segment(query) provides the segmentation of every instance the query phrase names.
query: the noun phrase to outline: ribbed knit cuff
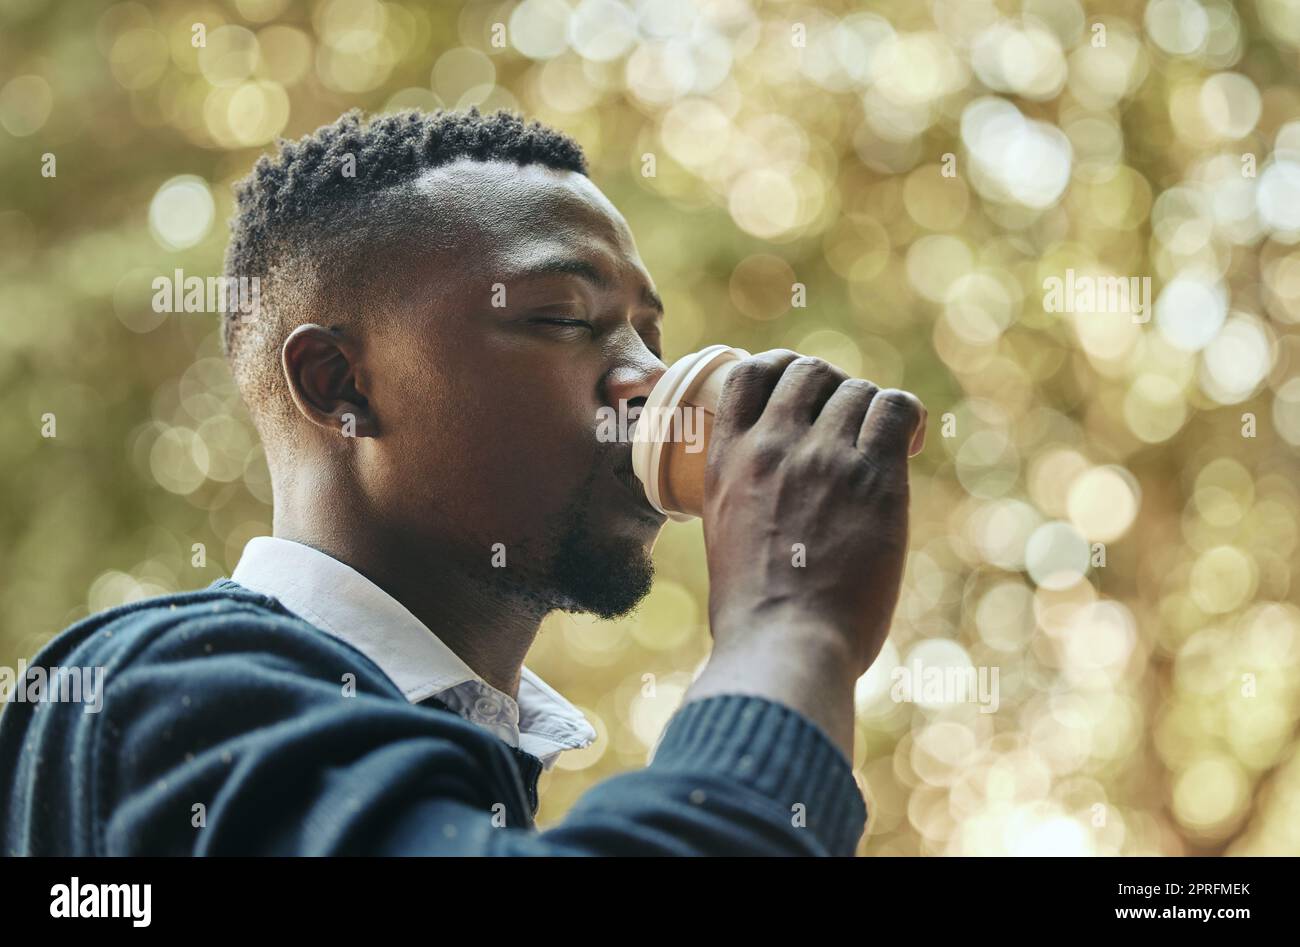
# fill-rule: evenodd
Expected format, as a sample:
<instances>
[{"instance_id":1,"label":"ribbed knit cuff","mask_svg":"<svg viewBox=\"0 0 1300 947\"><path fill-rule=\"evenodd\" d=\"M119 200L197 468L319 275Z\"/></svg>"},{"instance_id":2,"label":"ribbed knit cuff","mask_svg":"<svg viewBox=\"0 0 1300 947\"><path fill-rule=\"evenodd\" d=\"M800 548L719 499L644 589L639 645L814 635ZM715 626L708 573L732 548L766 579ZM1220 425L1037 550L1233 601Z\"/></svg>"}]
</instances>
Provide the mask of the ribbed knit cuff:
<instances>
[{"instance_id":1,"label":"ribbed knit cuff","mask_svg":"<svg viewBox=\"0 0 1300 947\"><path fill-rule=\"evenodd\" d=\"M788 812L797 803L805 804L806 830L811 831L832 855L852 856L865 827L867 812L849 760L819 725L788 706L761 696L737 693L717 695L685 703L669 721L653 753L650 765L656 770L718 773L736 780L777 801Z\"/></svg>"}]
</instances>

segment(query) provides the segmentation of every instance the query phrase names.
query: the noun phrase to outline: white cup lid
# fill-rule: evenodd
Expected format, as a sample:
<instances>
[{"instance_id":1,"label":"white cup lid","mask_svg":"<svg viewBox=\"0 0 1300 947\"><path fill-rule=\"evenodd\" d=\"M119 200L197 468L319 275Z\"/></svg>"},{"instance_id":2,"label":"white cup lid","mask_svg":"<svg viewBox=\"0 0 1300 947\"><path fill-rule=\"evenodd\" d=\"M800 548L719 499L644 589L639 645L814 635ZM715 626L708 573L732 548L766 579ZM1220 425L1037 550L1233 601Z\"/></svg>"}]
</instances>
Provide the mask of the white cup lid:
<instances>
[{"instance_id":1,"label":"white cup lid","mask_svg":"<svg viewBox=\"0 0 1300 947\"><path fill-rule=\"evenodd\" d=\"M720 344L716 344L684 356L672 364L652 389L642 409L633 438L633 470L643 484L647 498L653 507L676 521L686 521L694 517L689 514L666 510L659 495L659 471L668 419L690 389L707 374L726 362L750 357L748 351ZM657 417L659 424L648 423Z\"/></svg>"}]
</instances>

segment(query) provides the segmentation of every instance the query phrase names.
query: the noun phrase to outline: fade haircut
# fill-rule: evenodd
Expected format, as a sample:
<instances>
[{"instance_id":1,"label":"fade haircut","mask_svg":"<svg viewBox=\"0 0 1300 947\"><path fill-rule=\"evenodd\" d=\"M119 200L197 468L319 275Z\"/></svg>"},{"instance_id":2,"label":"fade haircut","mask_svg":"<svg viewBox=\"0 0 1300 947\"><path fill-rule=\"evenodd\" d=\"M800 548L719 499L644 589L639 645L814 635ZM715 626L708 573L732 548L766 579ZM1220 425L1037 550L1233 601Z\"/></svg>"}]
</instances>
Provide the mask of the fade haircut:
<instances>
[{"instance_id":1,"label":"fade haircut","mask_svg":"<svg viewBox=\"0 0 1300 947\"><path fill-rule=\"evenodd\" d=\"M292 405L280 371L280 348L296 326L310 322L350 327L383 310L384 284L393 285L379 250L412 235L420 204L407 188L424 170L465 158L483 161L502 160L588 175L587 161L581 147L567 135L504 110L483 116L475 106L467 112L407 111L366 119L355 109L295 142L279 140L276 155L261 155L249 175L235 185L237 204L223 271L228 282L258 278L258 311L250 316L229 305L223 315L222 345L236 383L270 454L273 441L283 436ZM420 235L444 245L448 235L425 233Z\"/></svg>"}]
</instances>

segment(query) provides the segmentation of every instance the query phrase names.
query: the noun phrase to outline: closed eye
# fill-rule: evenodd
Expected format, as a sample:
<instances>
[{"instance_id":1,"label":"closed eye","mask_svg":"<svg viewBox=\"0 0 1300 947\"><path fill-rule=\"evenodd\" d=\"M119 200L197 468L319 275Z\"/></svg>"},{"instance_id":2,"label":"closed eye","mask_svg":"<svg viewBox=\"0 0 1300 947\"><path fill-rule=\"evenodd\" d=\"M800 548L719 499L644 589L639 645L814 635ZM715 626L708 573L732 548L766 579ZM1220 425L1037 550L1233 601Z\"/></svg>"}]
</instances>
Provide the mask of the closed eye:
<instances>
[{"instance_id":1,"label":"closed eye","mask_svg":"<svg viewBox=\"0 0 1300 947\"><path fill-rule=\"evenodd\" d=\"M546 324L550 324L583 327L589 330L594 334L595 330L595 325L584 320L561 318L539 318L532 321Z\"/></svg>"},{"instance_id":2,"label":"closed eye","mask_svg":"<svg viewBox=\"0 0 1300 947\"><path fill-rule=\"evenodd\" d=\"M547 318L539 317L528 320L532 323L545 326L555 326L571 331L557 334L557 338L570 339L576 339L577 336L569 334L574 330L586 330L594 338L596 331L594 324L583 320L568 318Z\"/></svg>"},{"instance_id":3,"label":"closed eye","mask_svg":"<svg viewBox=\"0 0 1300 947\"><path fill-rule=\"evenodd\" d=\"M594 338L597 329L594 324L585 320L566 318L534 318L531 322L547 325L554 325L578 328L583 328L589 331ZM648 348L655 357L662 361L663 355L659 347L643 336L643 340Z\"/></svg>"}]
</instances>

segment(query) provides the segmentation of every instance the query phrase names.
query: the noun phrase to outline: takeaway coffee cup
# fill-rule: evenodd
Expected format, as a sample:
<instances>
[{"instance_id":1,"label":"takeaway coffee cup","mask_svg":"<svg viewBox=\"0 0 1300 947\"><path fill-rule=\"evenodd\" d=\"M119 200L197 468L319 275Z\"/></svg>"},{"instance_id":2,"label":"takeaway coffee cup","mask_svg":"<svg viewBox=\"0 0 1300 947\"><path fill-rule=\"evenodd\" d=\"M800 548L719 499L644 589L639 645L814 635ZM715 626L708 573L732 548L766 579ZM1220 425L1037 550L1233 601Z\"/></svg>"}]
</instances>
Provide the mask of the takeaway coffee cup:
<instances>
[{"instance_id":1,"label":"takeaway coffee cup","mask_svg":"<svg viewBox=\"0 0 1300 947\"><path fill-rule=\"evenodd\" d=\"M633 431L633 468L652 506L679 522L702 516L707 453L717 407L725 379L741 360L751 356L748 351L723 345L713 345L683 357L669 367L650 392ZM924 443L925 413L908 449L908 457L918 455Z\"/></svg>"},{"instance_id":2,"label":"takeaway coffee cup","mask_svg":"<svg viewBox=\"0 0 1300 947\"><path fill-rule=\"evenodd\" d=\"M643 485L650 504L676 521L685 521L702 515L707 452L720 393L730 370L751 353L724 345L713 345L683 357L670 366L651 391L638 418L633 438L633 469Z\"/></svg>"}]
</instances>

